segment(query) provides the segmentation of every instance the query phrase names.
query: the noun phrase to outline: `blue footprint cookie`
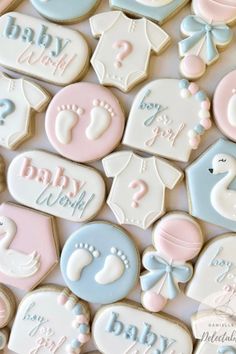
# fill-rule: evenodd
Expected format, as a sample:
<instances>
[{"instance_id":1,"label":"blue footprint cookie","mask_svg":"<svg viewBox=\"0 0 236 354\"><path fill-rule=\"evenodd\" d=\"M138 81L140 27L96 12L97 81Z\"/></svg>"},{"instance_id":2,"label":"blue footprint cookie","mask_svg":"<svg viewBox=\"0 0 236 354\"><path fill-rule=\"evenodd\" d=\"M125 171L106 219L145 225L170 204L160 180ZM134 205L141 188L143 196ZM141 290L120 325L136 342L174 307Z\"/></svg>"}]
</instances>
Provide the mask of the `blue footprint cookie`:
<instances>
[{"instance_id":1,"label":"blue footprint cookie","mask_svg":"<svg viewBox=\"0 0 236 354\"><path fill-rule=\"evenodd\" d=\"M70 236L63 249L61 259L61 269L65 282L72 292L81 298L90 302L102 304L112 303L125 298L137 283L140 270L140 255L134 243L124 230L115 225L104 222L94 222L85 225Z\"/></svg>"}]
</instances>

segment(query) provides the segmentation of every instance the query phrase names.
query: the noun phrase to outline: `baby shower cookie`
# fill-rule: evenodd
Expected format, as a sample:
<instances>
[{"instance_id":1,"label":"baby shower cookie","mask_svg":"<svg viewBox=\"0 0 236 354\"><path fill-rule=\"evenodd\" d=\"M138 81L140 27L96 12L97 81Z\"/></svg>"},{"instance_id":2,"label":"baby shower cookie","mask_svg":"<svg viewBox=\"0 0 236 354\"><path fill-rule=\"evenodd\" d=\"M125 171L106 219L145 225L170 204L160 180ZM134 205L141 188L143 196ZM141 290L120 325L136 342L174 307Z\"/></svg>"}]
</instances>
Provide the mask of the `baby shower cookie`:
<instances>
[{"instance_id":1,"label":"baby shower cookie","mask_svg":"<svg viewBox=\"0 0 236 354\"><path fill-rule=\"evenodd\" d=\"M83 222L92 219L101 209L103 205L105 196L105 184L103 179L99 173L93 168L77 164L70 161L49 153L35 150L36 151L28 151L17 155L12 161L8 169L8 185L9 191L15 200L22 204L58 217L77 222Z\"/></svg>"},{"instance_id":2,"label":"baby shower cookie","mask_svg":"<svg viewBox=\"0 0 236 354\"><path fill-rule=\"evenodd\" d=\"M220 139L214 144L186 169L186 175L189 199L190 214L205 221L225 228L236 232L236 193L235 189L236 161L236 144L225 139Z\"/></svg>"},{"instance_id":3,"label":"baby shower cookie","mask_svg":"<svg viewBox=\"0 0 236 354\"><path fill-rule=\"evenodd\" d=\"M236 20L236 3L232 0L193 0L193 9L196 15L192 15L185 17L181 24L181 32L186 38L179 43L179 54L182 59L180 65L180 70L183 76L190 79L199 79L205 72L207 67L217 61L219 57L219 51L229 45L233 38L233 31L227 26Z\"/></svg>"},{"instance_id":4,"label":"baby shower cookie","mask_svg":"<svg viewBox=\"0 0 236 354\"><path fill-rule=\"evenodd\" d=\"M3 158L0 154L0 192L1 192L5 189L6 185L5 178L5 163Z\"/></svg>"},{"instance_id":5,"label":"baby shower cookie","mask_svg":"<svg viewBox=\"0 0 236 354\"><path fill-rule=\"evenodd\" d=\"M193 347L191 335L185 325L175 318L164 315L156 315L145 312L138 304L128 304L120 302L112 305L103 306L96 314L94 320L92 330L93 337L96 345L101 352L105 354L138 353L149 353L157 354L162 353L187 354L191 354Z\"/></svg>"},{"instance_id":6,"label":"baby shower cookie","mask_svg":"<svg viewBox=\"0 0 236 354\"><path fill-rule=\"evenodd\" d=\"M11 290L4 286L5 285L0 284L0 329L1 329L8 325L9 323L12 319L16 309L16 304L15 297ZM0 340L0 348L1 346L1 338Z\"/></svg>"},{"instance_id":7,"label":"baby shower cookie","mask_svg":"<svg viewBox=\"0 0 236 354\"><path fill-rule=\"evenodd\" d=\"M42 281L55 266L58 262L58 256L59 256L57 236L54 223L54 219L50 216L45 214L36 212L28 208L11 203L4 203L0 205L0 282L27 291L33 288Z\"/></svg>"},{"instance_id":8,"label":"baby shower cookie","mask_svg":"<svg viewBox=\"0 0 236 354\"><path fill-rule=\"evenodd\" d=\"M222 132L225 135L231 139L231 140L236 141L236 84L235 86L236 78L236 69L228 74L221 80L216 89L214 95L213 106L215 121L218 127Z\"/></svg>"},{"instance_id":9,"label":"baby shower cookie","mask_svg":"<svg viewBox=\"0 0 236 354\"><path fill-rule=\"evenodd\" d=\"M200 143L201 137L211 126L210 113L210 101L205 92L200 89L197 84L188 82L187 80L167 79L162 79L154 81L143 87L137 95L133 103L128 120L124 137L123 142L127 146L171 159L186 162L188 161L192 150L197 149Z\"/></svg>"},{"instance_id":10,"label":"baby shower cookie","mask_svg":"<svg viewBox=\"0 0 236 354\"><path fill-rule=\"evenodd\" d=\"M52 21L64 24L72 23L83 20L91 14L99 4L100 0L85 0L87 1L70 0L69 4L64 0L31 0L32 4L39 13L46 18Z\"/></svg>"},{"instance_id":11,"label":"baby shower cookie","mask_svg":"<svg viewBox=\"0 0 236 354\"><path fill-rule=\"evenodd\" d=\"M54 148L62 155L72 160L80 162L86 162L99 159L111 152L119 143L123 134L125 119L123 111L117 99L110 90L99 85L84 82L71 85L64 88L55 95L48 108L45 122L47 135Z\"/></svg>"},{"instance_id":12,"label":"baby shower cookie","mask_svg":"<svg viewBox=\"0 0 236 354\"><path fill-rule=\"evenodd\" d=\"M185 283L189 281L193 273L191 264L185 262L194 258L199 253L203 243L203 237L201 229L197 222L188 214L180 212L172 212L163 217L155 226L153 230L153 247L148 247L144 252L142 261L143 265L146 270L140 277L142 292L142 305L148 310L152 312L157 312L163 309L168 300L174 299L181 292L177 283Z\"/></svg>"},{"instance_id":13,"label":"baby shower cookie","mask_svg":"<svg viewBox=\"0 0 236 354\"><path fill-rule=\"evenodd\" d=\"M46 107L50 99L49 93L38 85L31 81L26 80L23 78L15 79L11 78L2 72L0 72L0 90L1 94L0 101L0 146L10 149L14 149L21 144L21 143L32 135L32 129L31 118L33 112L42 112Z\"/></svg>"},{"instance_id":14,"label":"baby shower cookie","mask_svg":"<svg viewBox=\"0 0 236 354\"><path fill-rule=\"evenodd\" d=\"M135 16L143 16L161 24L162 24L173 16L189 2L189 0L110 0L110 4L113 9L118 9Z\"/></svg>"},{"instance_id":15,"label":"baby shower cookie","mask_svg":"<svg viewBox=\"0 0 236 354\"><path fill-rule=\"evenodd\" d=\"M104 222L94 222L85 225L72 234L66 242L62 251L61 260L61 269L64 280L73 293L85 300L94 303L105 304L117 301L126 297L135 286L138 280L140 269L140 260L139 253L135 244L129 236L126 231L115 225Z\"/></svg>"},{"instance_id":16,"label":"baby shower cookie","mask_svg":"<svg viewBox=\"0 0 236 354\"><path fill-rule=\"evenodd\" d=\"M182 172L164 160L153 157L144 158L129 151L122 151L111 154L102 160L106 176L114 179L107 202L115 215L119 224L128 224L137 226L143 229L147 229L151 224L165 213L165 194L166 188L173 189L178 182L183 178Z\"/></svg>"},{"instance_id":17,"label":"baby shower cookie","mask_svg":"<svg viewBox=\"0 0 236 354\"><path fill-rule=\"evenodd\" d=\"M100 83L104 85L116 87L125 92L131 90L134 86L147 77L147 73L151 52L158 53L166 47L171 38L162 29L150 21L144 18L137 20L129 18L120 11L113 11L96 15L90 18L90 25L93 36L100 39L92 58L91 63L98 77Z\"/></svg>"},{"instance_id":18,"label":"baby shower cookie","mask_svg":"<svg viewBox=\"0 0 236 354\"><path fill-rule=\"evenodd\" d=\"M12 12L4 15L0 18L0 46L2 49L0 53L0 65L7 68L54 84L63 86L79 80L85 73L88 67L89 61L89 48L87 43L80 33L69 28L56 25L52 23L16 12Z\"/></svg>"},{"instance_id":19,"label":"baby shower cookie","mask_svg":"<svg viewBox=\"0 0 236 354\"><path fill-rule=\"evenodd\" d=\"M79 354L83 345L89 341L90 337L90 314L87 304L83 302L79 299L67 289L54 285L40 287L40 288L26 295L20 303L11 333L8 348L19 354L26 353L36 353Z\"/></svg>"}]
</instances>

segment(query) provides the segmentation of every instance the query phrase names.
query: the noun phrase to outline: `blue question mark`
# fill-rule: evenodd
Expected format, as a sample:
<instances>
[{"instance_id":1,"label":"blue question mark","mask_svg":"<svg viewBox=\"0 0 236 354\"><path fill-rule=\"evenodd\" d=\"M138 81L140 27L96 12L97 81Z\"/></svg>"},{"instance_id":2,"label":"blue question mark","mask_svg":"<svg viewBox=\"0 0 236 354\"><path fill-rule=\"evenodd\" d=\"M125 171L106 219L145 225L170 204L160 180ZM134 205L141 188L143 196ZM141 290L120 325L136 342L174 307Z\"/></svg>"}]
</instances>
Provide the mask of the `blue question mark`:
<instances>
[{"instance_id":1,"label":"blue question mark","mask_svg":"<svg viewBox=\"0 0 236 354\"><path fill-rule=\"evenodd\" d=\"M0 125L4 125L5 123L5 118L15 111L15 105L11 100L7 99L0 99Z\"/></svg>"},{"instance_id":2,"label":"blue question mark","mask_svg":"<svg viewBox=\"0 0 236 354\"><path fill-rule=\"evenodd\" d=\"M236 349L231 346L223 346L219 348L217 352L217 354L236 354Z\"/></svg>"}]
</instances>

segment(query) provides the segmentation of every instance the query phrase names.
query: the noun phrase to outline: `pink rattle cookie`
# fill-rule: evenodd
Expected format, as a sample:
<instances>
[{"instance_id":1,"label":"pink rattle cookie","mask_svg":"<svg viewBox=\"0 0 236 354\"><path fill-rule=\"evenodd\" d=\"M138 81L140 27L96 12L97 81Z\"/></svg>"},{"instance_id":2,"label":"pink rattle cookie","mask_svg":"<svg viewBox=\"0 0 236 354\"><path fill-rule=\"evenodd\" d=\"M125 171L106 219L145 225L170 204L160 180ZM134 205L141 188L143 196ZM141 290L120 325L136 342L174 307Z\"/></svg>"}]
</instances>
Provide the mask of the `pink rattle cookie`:
<instances>
[{"instance_id":1,"label":"pink rattle cookie","mask_svg":"<svg viewBox=\"0 0 236 354\"><path fill-rule=\"evenodd\" d=\"M110 90L99 85L88 83L77 83L66 87L59 92L53 99L48 108L46 116L46 130L48 138L55 149L63 156L78 162L86 162L100 159L112 151L119 143L123 134L125 118L121 107L117 99Z\"/></svg>"},{"instance_id":2,"label":"pink rattle cookie","mask_svg":"<svg viewBox=\"0 0 236 354\"><path fill-rule=\"evenodd\" d=\"M185 283L189 281L193 272L192 267L187 261L192 259L200 252L203 242L203 236L200 227L194 219L187 214L180 212L176 212L168 214L159 221L154 228L153 235L153 246L146 249L143 256L143 265L146 270L141 276L142 299L142 303L145 308L152 312L157 312L162 310L166 304L168 300L174 299L180 291L177 283Z\"/></svg>"}]
</instances>

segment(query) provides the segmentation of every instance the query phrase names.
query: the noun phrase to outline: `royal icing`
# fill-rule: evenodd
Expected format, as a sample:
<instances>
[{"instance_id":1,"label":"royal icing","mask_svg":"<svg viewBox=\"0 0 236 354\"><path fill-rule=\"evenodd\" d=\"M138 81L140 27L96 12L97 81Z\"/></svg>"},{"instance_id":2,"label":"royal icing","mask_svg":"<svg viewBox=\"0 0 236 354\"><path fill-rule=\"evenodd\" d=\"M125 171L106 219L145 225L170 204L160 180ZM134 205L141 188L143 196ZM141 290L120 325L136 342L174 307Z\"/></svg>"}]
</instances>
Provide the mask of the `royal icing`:
<instances>
[{"instance_id":1,"label":"royal icing","mask_svg":"<svg viewBox=\"0 0 236 354\"><path fill-rule=\"evenodd\" d=\"M6 284L25 290L29 290L35 287L54 267L58 261L58 250L56 237L53 225L53 221L51 217L42 213L38 213L27 208L10 203L5 203L0 205L0 282Z\"/></svg>"},{"instance_id":2,"label":"royal icing","mask_svg":"<svg viewBox=\"0 0 236 354\"><path fill-rule=\"evenodd\" d=\"M236 346L221 345L217 345L214 343L203 342L199 342L194 352L194 354L236 354Z\"/></svg>"},{"instance_id":3,"label":"royal icing","mask_svg":"<svg viewBox=\"0 0 236 354\"><path fill-rule=\"evenodd\" d=\"M210 22L223 23L231 24L231 23L235 21L236 17L236 4L234 0L193 0L192 2L192 6L194 10L195 13L199 16Z\"/></svg>"},{"instance_id":4,"label":"royal icing","mask_svg":"<svg viewBox=\"0 0 236 354\"><path fill-rule=\"evenodd\" d=\"M201 156L186 169L186 174L189 196L190 213L198 218L216 225L218 225L233 231L236 231L235 219L236 221L235 210L236 196L234 179L236 174L236 145L232 142L222 139L220 139Z\"/></svg>"},{"instance_id":5,"label":"royal icing","mask_svg":"<svg viewBox=\"0 0 236 354\"><path fill-rule=\"evenodd\" d=\"M177 183L181 180L183 175L181 171L177 169L165 161L154 157L144 158L129 151L122 151L111 154L102 160L104 170L107 177L113 177L114 181L108 197L107 202L120 224L128 224L135 225L143 229L147 229L154 221L164 214L165 210L165 192L166 188L173 189Z\"/></svg>"},{"instance_id":6,"label":"royal icing","mask_svg":"<svg viewBox=\"0 0 236 354\"><path fill-rule=\"evenodd\" d=\"M178 283L185 283L192 277L192 266L185 262L194 258L199 252L203 243L203 238L201 230L199 226L194 219L187 214L177 212L168 214L160 220L154 228L153 235L153 248L149 247L144 253L142 261L145 271L140 277L142 292L142 303L144 307L152 312L157 312L163 309L168 299L172 300L178 295L180 291Z\"/></svg>"},{"instance_id":7,"label":"royal icing","mask_svg":"<svg viewBox=\"0 0 236 354\"><path fill-rule=\"evenodd\" d=\"M52 286L44 286L25 296L20 304L12 329L8 345L9 349L19 354L24 353L30 354L45 353L52 353L63 354L68 353L79 354L83 345L90 340L90 328L89 324L90 316L87 305L83 303L66 289Z\"/></svg>"},{"instance_id":8,"label":"royal icing","mask_svg":"<svg viewBox=\"0 0 236 354\"><path fill-rule=\"evenodd\" d=\"M172 159L187 162L189 159L192 149L197 149L203 134L211 127L210 112L210 102L206 94L194 83L190 83L186 80L168 79L161 79L152 82L142 88L134 100L130 113L123 141L123 144L140 150Z\"/></svg>"},{"instance_id":9,"label":"royal icing","mask_svg":"<svg viewBox=\"0 0 236 354\"><path fill-rule=\"evenodd\" d=\"M18 79L13 79L0 71L0 90L1 94L0 103L0 146L10 149L13 149L19 145L30 133L31 124L30 123L33 110L34 111L40 112L45 108L49 101L49 94L37 84L22 78Z\"/></svg>"},{"instance_id":10,"label":"royal icing","mask_svg":"<svg viewBox=\"0 0 236 354\"><path fill-rule=\"evenodd\" d=\"M9 324L10 320L11 321L15 311L16 305L15 299L14 295L9 289L2 285L0 285L0 327L1 329ZM4 349L2 348L1 347L1 339L0 340L0 349Z\"/></svg>"},{"instance_id":11,"label":"royal icing","mask_svg":"<svg viewBox=\"0 0 236 354\"><path fill-rule=\"evenodd\" d=\"M8 347L7 346L9 335L9 330L5 328L6 329L1 329L0 332L0 349L1 351L5 349L4 348Z\"/></svg>"},{"instance_id":12,"label":"royal icing","mask_svg":"<svg viewBox=\"0 0 236 354\"><path fill-rule=\"evenodd\" d=\"M90 20L91 30L94 37L101 37L91 60L91 63L98 77L100 83L105 85L114 86L125 92L129 91L135 85L147 77L147 71L149 63L151 51L157 53L167 45L170 39L168 35L159 27L150 21L144 18L137 20L131 19L127 17L120 11L114 11L95 15Z\"/></svg>"},{"instance_id":13,"label":"royal icing","mask_svg":"<svg viewBox=\"0 0 236 354\"><path fill-rule=\"evenodd\" d=\"M92 330L95 343L101 352L107 354L118 354L122 353L126 354L137 353L144 354L148 353L153 354L165 353L168 354L172 353L179 354L191 354L193 345L190 334L184 325L166 316L155 315L148 313L143 310L124 303L119 303L102 307L97 313L94 320Z\"/></svg>"},{"instance_id":14,"label":"royal icing","mask_svg":"<svg viewBox=\"0 0 236 354\"><path fill-rule=\"evenodd\" d=\"M125 119L123 111L117 99L110 90L99 85L84 82L71 85L61 90L52 100L48 108L46 116L46 131L49 139L55 149L62 155L74 161L83 162L100 159L112 151L118 144L123 134Z\"/></svg>"},{"instance_id":15,"label":"royal icing","mask_svg":"<svg viewBox=\"0 0 236 354\"><path fill-rule=\"evenodd\" d=\"M140 267L140 263L139 254L134 243L125 231L115 225L103 222L93 222L82 227L70 236L63 249L61 257L61 269L63 277L68 287L78 296L90 302L103 304L115 302L127 296L137 283ZM101 237L102 239L102 248L101 245Z\"/></svg>"},{"instance_id":16,"label":"royal icing","mask_svg":"<svg viewBox=\"0 0 236 354\"><path fill-rule=\"evenodd\" d=\"M160 24L162 24L167 20L179 11L189 0L111 0L110 3L113 9L119 9L131 14L146 17Z\"/></svg>"},{"instance_id":17,"label":"royal icing","mask_svg":"<svg viewBox=\"0 0 236 354\"><path fill-rule=\"evenodd\" d=\"M54 84L62 85L66 85L80 78L84 73L87 66L89 51L88 45L83 37L79 32L47 22L43 20L39 19L15 12L4 14L0 19L0 45L2 49L0 55L0 65L15 71L23 73Z\"/></svg>"},{"instance_id":18,"label":"royal icing","mask_svg":"<svg viewBox=\"0 0 236 354\"><path fill-rule=\"evenodd\" d=\"M215 91L213 103L213 106L215 121L218 127L222 132L222 133L228 137L232 140L236 141L236 87L235 83L236 79L236 71L232 71L223 78L218 85Z\"/></svg>"},{"instance_id":19,"label":"royal icing","mask_svg":"<svg viewBox=\"0 0 236 354\"><path fill-rule=\"evenodd\" d=\"M99 4L100 0L85 0L87 1L70 0L69 6L65 0L31 0L31 3L40 14L45 17L52 21L64 23L69 23L78 21L85 18L89 14L94 10L98 4Z\"/></svg>"},{"instance_id":20,"label":"royal icing","mask_svg":"<svg viewBox=\"0 0 236 354\"><path fill-rule=\"evenodd\" d=\"M105 185L103 180L99 173L94 169L86 166L76 164L52 154L41 151L30 151L17 155L12 161L8 170L8 187L11 194L18 202L33 208L71 221L80 222L86 221L94 217L100 210L103 204L105 195Z\"/></svg>"}]
</instances>

